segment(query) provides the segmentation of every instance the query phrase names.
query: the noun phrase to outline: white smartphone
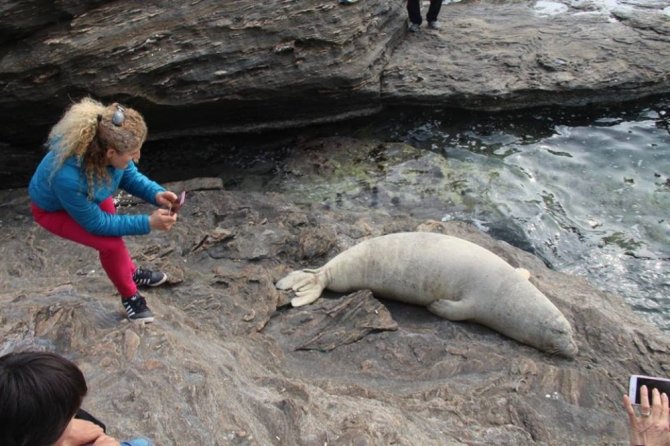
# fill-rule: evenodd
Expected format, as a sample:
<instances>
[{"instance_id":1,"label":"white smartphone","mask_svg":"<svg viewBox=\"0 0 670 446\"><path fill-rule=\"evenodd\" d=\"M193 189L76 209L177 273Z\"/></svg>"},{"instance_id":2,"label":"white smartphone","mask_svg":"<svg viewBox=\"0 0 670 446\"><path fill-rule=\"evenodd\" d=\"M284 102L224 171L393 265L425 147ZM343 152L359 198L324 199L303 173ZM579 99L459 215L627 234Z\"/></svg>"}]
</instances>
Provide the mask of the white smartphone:
<instances>
[{"instance_id":1,"label":"white smartphone","mask_svg":"<svg viewBox=\"0 0 670 446\"><path fill-rule=\"evenodd\" d=\"M646 385L649 393L649 399L651 404L651 390L654 388L658 389L660 393L665 393L670 397L670 379L666 378L637 375L631 375L629 382L629 397L633 404L640 405L640 389L642 385Z\"/></svg>"}]
</instances>

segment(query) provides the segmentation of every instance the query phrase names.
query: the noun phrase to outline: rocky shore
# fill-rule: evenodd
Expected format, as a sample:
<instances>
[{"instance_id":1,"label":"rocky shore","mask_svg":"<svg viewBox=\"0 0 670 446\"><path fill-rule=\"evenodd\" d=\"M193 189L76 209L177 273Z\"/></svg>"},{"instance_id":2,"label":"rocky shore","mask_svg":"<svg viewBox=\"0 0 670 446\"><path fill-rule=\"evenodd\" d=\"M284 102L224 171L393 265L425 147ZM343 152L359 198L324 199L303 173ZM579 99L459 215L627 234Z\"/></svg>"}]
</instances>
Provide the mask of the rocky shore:
<instances>
[{"instance_id":1,"label":"rocky shore","mask_svg":"<svg viewBox=\"0 0 670 446\"><path fill-rule=\"evenodd\" d=\"M126 322L119 300L92 251L49 235L31 221L25 185L10 182L32 170L41 153L39 145L70 99L86 94L133 105L145 113L153 142L198 135L246 135L262 140L266 129L289 129L371 115L387 107L406 104L485 110L505 110L550 104L572 106L617 102L670 91L670 18L665 1L625 2L604 9L598 1L504 2L467 0L442 6L443 30L406 34L403 1L362 0L346 7L334 1L136 2L128 1L0 2L0 142L2 183L16 188L0 190L0 352L36 347L59 352L81 365L91 391L84 407L106 422L113 436L148 435L160 445L621 445L627 444L626 417L620 403L630 374L663 375L670 373L670 343L660 330L639 318L619 296L598 291L583 280L548 269L540 259L463 223L431 221L396 205L397 195L417 208L436 197L404 190L369 190L370 202L338 206L337 202L314 204L306 187L328 187L328 178L361 169L344 146L398 177L410 171L418 185L426 175L439 179L445 168L438 158L426 161L433 169L416 170L414 148L401 144L340 138L306 141L291 148L292 170L284 176L286 194L227 190L220 178L199 178L167 185L173 190L188 190L188 204L173 232L126 238L136 262L167 271L171 284L145 293L158 321L143 327ZM368 292L326 296L310 306L294 309L287 305L289 294L275 290L275 282L293 268L316 267L365 238L392 232L420 230L451 234L473 241L531 272L531 281L557 305L574 327L580 352L574 360L550 356L475 324L445 321L418 307L377 299ZM121 196L120 212L149 212L149 206ZM215 150L235 150L234 145L219 144Z\"/></svg>"},{"instance_id":2,"label":"rocky shore","mask_svg":"<svg viewBox=\"0 0 670 446\"><path fill-rule=\"evenodd\" d=\"M52 349L76 361L84 371L92 389L84 407L106 421L114 435L150 434L160 445L485 445L626 444L626 423L621 401L630 374L665 375L670 370L668 337L633 313L619 296L599 292L581 279L549 270L539 259L462 223L441 223L381 209L299 206L281 194L225 191L217 177L168 185L172 190L188 190L189 203L173 232L126 238L137 263L163 269L170 275L170 286L145 292L158 321L143 327L126 322L116 293L101 269L94 252L53 237L31 222L25 190L1 191L0 253L5 260L0 267L0 329L3 351L28 348ZM472 240L531 272L531 281L557 305L574 327L579 350L575 361L551 356L475 324L444 321L421 308L378 299L366 292L343 296L329 294L310 306L295 309L287 305L288 293L276 291L274 283L292 269L319 266L333 256L365 238L391 232L416 230L441 232ZM148 212L149 208L123 196L121 212Z\"/></svg>"}]
</instances>

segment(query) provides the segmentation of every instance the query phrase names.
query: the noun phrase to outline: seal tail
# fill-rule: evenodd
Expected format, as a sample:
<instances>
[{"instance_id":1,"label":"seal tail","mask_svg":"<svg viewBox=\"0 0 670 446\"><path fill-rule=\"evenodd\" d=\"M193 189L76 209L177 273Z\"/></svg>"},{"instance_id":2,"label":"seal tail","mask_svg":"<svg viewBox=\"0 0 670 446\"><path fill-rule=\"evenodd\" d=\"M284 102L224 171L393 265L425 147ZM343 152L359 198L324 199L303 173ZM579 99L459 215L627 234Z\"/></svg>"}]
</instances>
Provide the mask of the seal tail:
<instances>
[{"instance_id":1,"label":"seal tail","mask_svg":"<svg viewBox=\"0 0 670 446\"><path fill-rule=\"evenodd\" d=\"M306 269L292 272L276 283L276 288L283 290L292 289L297 296L291 300L291 306L296 307L306 305L312 303L320 297L325 286L325 278L320 269L314 270Z\"/></svg>"}]
</instances>

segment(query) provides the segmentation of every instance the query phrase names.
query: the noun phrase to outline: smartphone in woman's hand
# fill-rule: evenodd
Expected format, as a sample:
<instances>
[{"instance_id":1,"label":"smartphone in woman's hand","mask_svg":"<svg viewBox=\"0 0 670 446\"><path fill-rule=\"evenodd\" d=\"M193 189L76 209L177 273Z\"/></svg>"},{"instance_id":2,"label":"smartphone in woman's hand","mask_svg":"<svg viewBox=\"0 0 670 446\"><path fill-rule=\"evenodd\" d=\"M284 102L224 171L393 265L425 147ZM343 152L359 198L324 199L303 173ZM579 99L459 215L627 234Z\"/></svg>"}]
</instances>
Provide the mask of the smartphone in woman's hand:
<instances>
[{"instance_id":1,"label":"smartphone in woman's hand","mask_svg":"<svg viewBox=\"0 0 670 446\"><path fill-rule=\"evenodd\" d=\"M670 395L670 379L666 378L637 375L632 375L629 380L629 397L632 403L638 405L640 404L640 389L642 385L647 385L648 390L650 396L653 388L658 389L660 393L665 393Z\"/></svg>"},{"instance_id":2,"label":"smartphone in woman's hand","mask_svg":"<svg viewBox=\"0 0 670 446\"><path fill-rule=\"evenodd\" d=\"M170 210L170 215L175 214L179 212L181 208L184 204L186 195L185 191L182 191L178 196L176 201L171 203Z\"/></svg>"}]
</instances>

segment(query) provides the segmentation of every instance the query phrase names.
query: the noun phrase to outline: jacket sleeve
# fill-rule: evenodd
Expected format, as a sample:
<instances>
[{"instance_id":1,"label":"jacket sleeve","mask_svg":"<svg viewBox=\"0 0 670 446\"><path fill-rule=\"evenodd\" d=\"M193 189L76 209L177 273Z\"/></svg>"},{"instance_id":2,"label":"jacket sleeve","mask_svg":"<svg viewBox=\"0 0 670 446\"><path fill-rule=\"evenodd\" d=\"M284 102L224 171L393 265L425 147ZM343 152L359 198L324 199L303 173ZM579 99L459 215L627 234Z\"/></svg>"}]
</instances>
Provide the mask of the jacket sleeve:
<instances>
[{"instance_id":1,"label":"jacket sleeve","mask_svg":"<svg viewBox=\"0 0 670 446\"><path fill-rule=\"evenodd\" d=\"M135 164L131 161L128 166L124 171L119 184L119 187L134 196L138 197L151 204L157 205L155 200L156 194L166 190L161 186L148 178L140 172L138 170Z\"/></svg>"},{"instance_id":2,"label":"jacket sleeve","mask_svg":"<svg viewBox=\"0 0 670 446\"><path fill-rule=\"evenodd\" d=\"M81 184L76 179L63 176L54 179L54 191L66 212L88 232L96 235L109 236L142 235L147 234L151 231L148 215L130 215L112 214L105 212L95 203L89 200L86 191L82 189Z\"/></svg>"}]
</instances>

